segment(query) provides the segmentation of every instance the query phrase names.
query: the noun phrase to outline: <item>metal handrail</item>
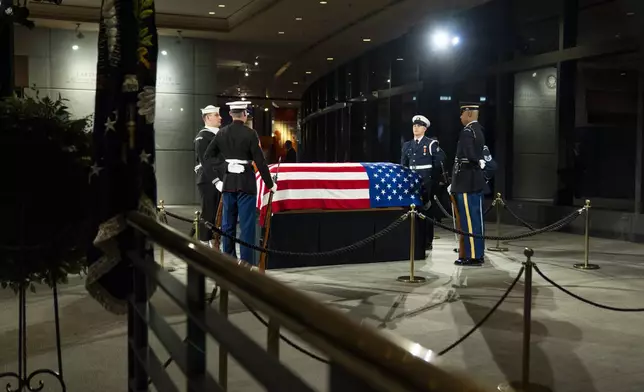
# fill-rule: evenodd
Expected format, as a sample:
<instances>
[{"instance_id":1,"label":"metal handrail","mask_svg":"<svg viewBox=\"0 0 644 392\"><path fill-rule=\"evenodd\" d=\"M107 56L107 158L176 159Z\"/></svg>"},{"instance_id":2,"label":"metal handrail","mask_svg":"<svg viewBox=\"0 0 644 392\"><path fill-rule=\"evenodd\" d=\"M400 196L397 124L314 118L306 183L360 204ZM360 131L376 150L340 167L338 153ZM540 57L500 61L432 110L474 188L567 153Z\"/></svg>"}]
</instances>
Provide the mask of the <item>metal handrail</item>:
<instances>
[{"instance_id":1,"label":"metal handrail","mask_svg":"<svg viewBox=\"0 0 644 392\"><path fill-rule=\"evenodd\" d=\"M174 229L137 212L127 213L127 223L154 242L181 259L201 274L217 282L220 287L233 293L245 303L262 312L320 351L330 359L377 389L389 391L438 391L481 392L484 390L462 375L447 371L436 366L437 358L434 352L402 337L385 335L370 327L358 325L342 313L268 276L238 266L236 260L229 256L202 245Z\"/></svg>"}]
</instances>

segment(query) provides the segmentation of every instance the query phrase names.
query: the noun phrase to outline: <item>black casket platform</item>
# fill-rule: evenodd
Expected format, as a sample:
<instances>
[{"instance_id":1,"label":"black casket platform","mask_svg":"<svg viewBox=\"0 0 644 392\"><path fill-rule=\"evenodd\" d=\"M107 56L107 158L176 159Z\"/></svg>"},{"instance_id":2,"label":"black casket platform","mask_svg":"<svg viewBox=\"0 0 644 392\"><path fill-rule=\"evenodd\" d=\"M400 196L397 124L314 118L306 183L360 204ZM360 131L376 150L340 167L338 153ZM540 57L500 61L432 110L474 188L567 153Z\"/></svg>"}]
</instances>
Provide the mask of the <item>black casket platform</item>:
<instances>
[{"instance_id":1,"label":"black casket platform","mask_svg":"<svg viewBox=\"0 0 644 392\"><path fill-rule=\"evenodd\" d=\"M277 213L272 216L268 245L268 249L312 253L329 251L350 245L369 237L386 228L408 210L403 208L385 208L381 209L329 211L293 211ZM389 233L357 249L331 256L314 257L310 256L295 256L269 255L267 261L267 269L275 269L331 265L409 260L410 246L410 217ZM425 222L416 217L415 260L425 260Z\"/></svg>"}]
</instances>

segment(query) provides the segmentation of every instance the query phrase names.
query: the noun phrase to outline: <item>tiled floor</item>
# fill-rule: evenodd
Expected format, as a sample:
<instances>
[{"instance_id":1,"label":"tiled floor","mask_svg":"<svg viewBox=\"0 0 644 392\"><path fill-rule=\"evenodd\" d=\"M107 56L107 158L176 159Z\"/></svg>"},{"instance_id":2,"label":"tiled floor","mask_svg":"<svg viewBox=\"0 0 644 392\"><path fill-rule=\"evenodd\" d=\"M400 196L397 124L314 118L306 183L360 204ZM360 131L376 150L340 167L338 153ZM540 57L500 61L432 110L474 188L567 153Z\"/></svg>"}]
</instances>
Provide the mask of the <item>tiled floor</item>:
<instances>
[{"instance_id":1,"label":"tiled floor","mask_svg":"<svg viewBox=\"0 0 644 392\"><path fill-rule=\"evenodd\" d=\"M409 273L408 261L271 271L267 274L347 313L352 319L388 333L401 335L437 351L444 349L465 333L484 316L508 288L520 269L524 246L535 248L534 260L544 273L561 285L591 300L618 307L644 307L644 245L598 239L591 241L591 260L603 268L595 271L579 271L570 267L583 259L583 238L575 235L552 233L507 243L508 253L488 253L488 263L483 268L458 268L453 265L454 236L441 231L434 249L425 260L417 263L417 273L427 278L427 283L417 286L396 282L395 277ZM617 312L596 308L574 299L534 276L532 340L532 379L561 392L640 392L644 390L644 314ZM63 289L60 297L65 374L69 391L123 391L126 384L126 323L123 317L112 316L87 296L81 280L76 279ZM521 366L522 317L524 283L522 279L505 301L483 327L441 359L443 366L464 371L493 391L501 381L519 379ZM29 298L29 336L30 368L55 365L51 303L46 289L41 289ZM15 330L16 305L12 293L0 292L0 353L0 370L14 367L17 348ZM282 343L280 358L318 390L326 390L327 368ZM266 330L236 299L231 298L231 320L257 341L264 345ZM262 391L246 373L233 363L229 379L229 391ZM162 293L155 295L154 302L181 334L185 333L184 318ZM175 276L185 280L185 267L181 261L166 255L166 265L175 267ZM211 341L208 354L209 367L216 376L216 352ZM172 364L168 370L179 383L183 379ZM153 341L158 356L164 359L167 354ZM503 233L522 232L520 228L507 226ZM171 222L182 231L188 228Z\"/></svg>"}]
</instances>

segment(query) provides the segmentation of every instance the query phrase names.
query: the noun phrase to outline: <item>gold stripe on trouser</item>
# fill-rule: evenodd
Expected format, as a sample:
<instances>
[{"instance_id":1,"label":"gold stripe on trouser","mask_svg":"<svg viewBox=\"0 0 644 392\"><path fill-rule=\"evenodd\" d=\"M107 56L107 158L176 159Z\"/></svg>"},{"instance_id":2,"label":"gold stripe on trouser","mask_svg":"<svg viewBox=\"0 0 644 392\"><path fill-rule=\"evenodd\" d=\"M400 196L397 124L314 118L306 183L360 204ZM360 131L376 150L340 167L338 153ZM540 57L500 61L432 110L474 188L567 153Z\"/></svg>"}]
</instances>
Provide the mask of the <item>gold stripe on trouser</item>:
<instances>
[{"instance_id":1,"label":"gold stripe on trouser","mask_svg":"<svg viewBox=\"0 0 644 392\"><path fill-rule=\"evenodd\" d=\"M473 235L472 223L470 215L468 199L467 193L463 193L463 198L466 215L468 228L468 232ZM472 258L476 258L474 241L474 237L472 236L468 236L469 240L469 243L471 247L471 252Z\"/></svg>"}]
</instances>

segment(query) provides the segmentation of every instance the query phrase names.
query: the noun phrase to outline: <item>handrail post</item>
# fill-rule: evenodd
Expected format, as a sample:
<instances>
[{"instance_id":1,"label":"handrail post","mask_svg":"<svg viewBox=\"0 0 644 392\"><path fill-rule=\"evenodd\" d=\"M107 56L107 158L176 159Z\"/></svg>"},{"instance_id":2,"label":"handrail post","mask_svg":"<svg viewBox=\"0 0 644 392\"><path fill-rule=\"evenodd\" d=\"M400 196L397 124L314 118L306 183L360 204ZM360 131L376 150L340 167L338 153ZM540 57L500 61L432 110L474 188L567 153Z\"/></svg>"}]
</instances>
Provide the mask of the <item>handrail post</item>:
<instances>
[{"instance_id":1,"label":"handrail post","mask_svg":"<svg viewBox=\"0 0 644 392\"><path fill-rule=\"evenodd\" d=\"M501 212L501 208L504 204L501 193L497 193L492 205L495 209L496 217L496 237L500 237ZM500 245L500 240L501 239L497 238L495 247L489 247L487 251L498 252L504 252L508 251L508 248L502 247Z\"/></svg>"},{"instance_id":2,"label":"handrail post","mask_svg":"<svg viewBox=\"0 0 644 392\"><path fill-rule=\"evenodd\" d=\"M526 260L523 264L525 269L524 282L523 337L522 362L522 374L521 381L517 381L508 383L504 383L498 386L498 390L502 392L550 392L550 389L542 385L530 383L530 363L531 329L532 286L532 275L534 264L531 259L534 254L534 250L530 248L525 248L524 253Z\"/></svg>"},{"instance_id":3,"label":"handrail post","mask_svg":"<svg viewBox=\"0 0 644 392\"><path fill-rule=\"evenodd\" d=\"M142 391L148 391L148 375L145 366L139 361L137 353L143 355L145 360L147 360L149 345L147 319L138 312L144 312L147 318L148 304L148 285L145 273L135 266L132 270L132 291L129 297L128 305L128 379L131 381L130 390Z\"/></svg>"},{"instance_id":4,"label":"handrail post","mask_svg":"<svg viewBox=\"0 0 644 392\"><path fill-rule=\"evenodd\" d=\"M410 251L409 255L410 259L410 276L399 276L396 281L407 283L423 283L427 280L424 278L415 276L414 272L415 266L415 247L416 227L415 222L417 213L415 204L410 205L409 219L410 217Z\"/></svg>"},{"instance_id":5,"label":"handrail post","mask_svg":"<svg viewBox=\"0 0 644 392\"><path fill-rule=\"evenodd\" d=\"M278 358L279 358L280 329L279 323L272 317L268 319L267 334L267 351L271 354Z\"/></svg>"},{"instance_id":6,"label":"handrail post","mask_svg":"<svg viewBox=\"0 0 644 392\"><path fill-rule=\"evenodd\" d=\"M218 362L219 366L219 374L218 376L219 384L224 391L227 391L228 379L228 352L220 343L219 348L219 358ZM221 289L219 303L219 312L223 317L228 318L228 290L222 287Z\"/></svg>"},{"instance_id":7,"label":"handrail post","mask_svg":"<svg viewBox=\"0 0 644 392\"><path fill-rule=\"evenodd\" d=\"M163 223L167 224L168 222L167 221L165 207L163 198L159 201L160 207L159 220ZM165 269L164 254L164 248L160 246L160 265L162 269Z\"/></svg>"},{"instance_id":8,"label":"handrail post","mask_svg":"<svg viewBox=\"0 0 644 392\"><path fill-rule=\"evenodd\" d=\"M192 318L188 316L187 325L187 367L186 378L188 391L195 390L201 379L206 373L206 334ZM199 272L192 266L188 264L187 273L187 283L186 287L188 296L188 309L193 315L197 315L203 317L206 305L205 292L205 276Z\"/></svg>"},{"instance_id":9,"label":"handrail post","mask_svg":"<svg viewBox=\"0 0 644 392\"><path fill-rule=\"evenodd\" d=\"M589 232L590 218L590 212L591 204L590 200L586 200L583 208L585 215L585 220L584 243L584 263L573 264L573 267L577 269L588 270L595 270L601 268L596 264L589 264L589 244L590 236Z\"/></svg>"}]
</instances>

